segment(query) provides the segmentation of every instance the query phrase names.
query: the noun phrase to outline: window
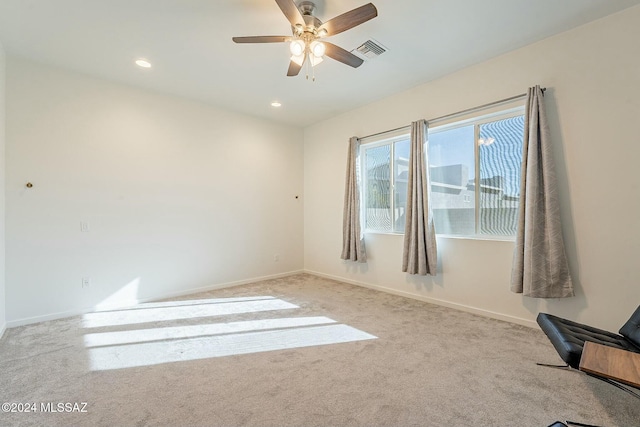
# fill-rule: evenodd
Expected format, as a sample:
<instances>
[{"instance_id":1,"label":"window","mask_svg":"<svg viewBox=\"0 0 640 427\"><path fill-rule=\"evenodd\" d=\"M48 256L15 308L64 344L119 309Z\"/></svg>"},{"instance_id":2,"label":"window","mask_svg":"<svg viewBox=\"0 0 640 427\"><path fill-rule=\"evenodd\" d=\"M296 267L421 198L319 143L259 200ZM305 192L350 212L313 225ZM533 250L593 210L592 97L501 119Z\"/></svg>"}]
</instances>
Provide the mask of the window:
<instances>
[{"instance_id":1,"label":"window","mask_svg":"<svg viewBox=\"0 0 640 427\"><path fill-rule=\"evenodd\" d=\"M515 235L517 224L524 125L523 107L458 121L430 128L428 149L431 184L430 202L433 211L436 233L440 235L495 237ZM404 229L409 150L409 134L362 145L364 213L365 229L370 232L402 233Z\"/></svg>"},{"instance_id":2,"label":"window","mask_svg":"<svg viewBox=\"0 0 640 427\"><path fill-rule=\"evenodd\" d=\"M401 138L383 141L377 143L364 146L364 176L363 180L366 229L370 231L404 233L405 214L407 191L408 165L410 142L406 135Z\"/></svg>"}]
</instances>

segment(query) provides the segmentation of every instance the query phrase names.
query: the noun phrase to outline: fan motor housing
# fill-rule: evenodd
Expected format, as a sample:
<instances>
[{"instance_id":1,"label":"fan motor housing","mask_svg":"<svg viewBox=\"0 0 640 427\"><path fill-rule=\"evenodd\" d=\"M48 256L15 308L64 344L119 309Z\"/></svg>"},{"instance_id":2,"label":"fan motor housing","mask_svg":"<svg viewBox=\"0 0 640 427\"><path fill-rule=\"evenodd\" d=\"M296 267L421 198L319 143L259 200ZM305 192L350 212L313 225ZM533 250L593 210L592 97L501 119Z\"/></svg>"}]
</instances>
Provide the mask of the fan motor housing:
<instances>
[{"instance_id":1,"label":"fan motor housing","mask_svg":"<svg viewBox=\"0 0 640 427\"><path fill-rule=\"evenodd\" d=\"M299 2L298 6L297 6L303 16L308 15L313 15L316 8L316 6L314 2L305 0L306 1L303 1Z\"/></svg>"},{"instance_id":2,"label":"fan motor housing","mask_svg":"<svg viewBox=\"0 0 640 427\"><path fill-rule=\"evenodd\" d=\"M305 22L306 27L318 28L322 23L318 18L313 15L316 9L316 5L314 2L305 0L306 1L301 1L298 5L298 9L299 9Z\"/></svg>"}]
</instances>

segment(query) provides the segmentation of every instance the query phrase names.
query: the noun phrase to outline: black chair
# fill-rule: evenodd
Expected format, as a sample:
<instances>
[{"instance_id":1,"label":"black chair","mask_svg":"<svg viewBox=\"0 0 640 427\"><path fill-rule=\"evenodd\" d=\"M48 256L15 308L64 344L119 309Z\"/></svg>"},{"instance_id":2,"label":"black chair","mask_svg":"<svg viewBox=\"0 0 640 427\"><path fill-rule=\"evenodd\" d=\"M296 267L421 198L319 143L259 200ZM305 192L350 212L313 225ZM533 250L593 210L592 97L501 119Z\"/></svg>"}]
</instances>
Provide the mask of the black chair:
<instances>
[{"instance_id":1,"label":"black chair","mask_svg":"<svg viewBox=\"0 0 640 427\"><path fill-rule=\"evenodd\" d=\"M537 322L567 366L578 370L585 341L587 341L636 353L640 353L640 305L627 322L623 325L618 334L575 322L545 313L540 313L537 318ZM610 379L595 375L590 373L589 375L613 385L640 399L640 395L623 385ZM554 366L552 365L539 364L545 366Z\"/></svg>"},{"instance_id":2,"label":"black chair","mask_svg":"<svg viewBox=\"0 0 640 427\"><path fill-rule=\"evenodd\" d=\"M633 352L640 353L640 305L628 321L623 325L618 334L575 322L545 313L540 313L537 317L537 322L549 339L563 361L572 368L578 369L585 341L588 341Z\"/></svg>"}]
</instances>

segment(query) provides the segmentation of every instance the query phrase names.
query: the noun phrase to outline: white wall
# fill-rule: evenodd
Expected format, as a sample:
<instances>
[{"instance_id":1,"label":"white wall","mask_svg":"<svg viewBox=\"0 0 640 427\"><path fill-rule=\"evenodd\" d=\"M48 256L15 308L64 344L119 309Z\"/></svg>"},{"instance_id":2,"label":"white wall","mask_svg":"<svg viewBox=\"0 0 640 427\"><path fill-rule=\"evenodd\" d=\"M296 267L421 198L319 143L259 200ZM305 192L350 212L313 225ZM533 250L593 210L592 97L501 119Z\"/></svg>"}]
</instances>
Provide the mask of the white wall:
<instances>
[{"instance_id":1,"label":"white wall","mask_svg":"<svg viewBox=\"0 0 640 427\"><path fill-rule=\"evenodd\" d=\"M459 307L532 326L538 311L547 311L616 331L640 303L640 288L637 267L640 250L640 174L637 170L640 157L640 140L636 126L640 111L640 57L637 53L637 42L640 38L640 7L636 7L496 58L305 129L305 270L317 273ZM548 87L546 100L558 167L562 217L568 254L576 288L576 297L562 300L538 300L511 293L509 287L513 242L505 242L439 238L439 271L436 277L418 278L401 273L402 236L366 234L369 261L365 266L340 261L342 209L347 142L350 135L362 136L402 126L421 118L433 118L522 93L535 84Z\"/></svg>"},{"instance_id":2,"label":"white wall","mask_svg":"<svg viewBox=\"0 0 640 427\"><path fill-rule=\"evenodd\" d=\"M7 181L6 185L7 319L10 326L72 314L102 304L123 304L297 271L303 269L303 214L302 201L303 179L303 131L224 111L178 98L156 94L8 56L7 61ZM91 287L82 289L82 277L91 277ZM81 232L81 221L89 222L90 232Z\"/></svg>"},{"instance_id":3,"label":"white wall","mask_svg":"<svg viewBox=\"0 0 640 427\"><path fill-rule=\"evenodd\" d=\"M5 331L6 323L5 280L5 97L6 64L4 48L0 43L0 339Z\"/></svg>"}]
</instances>

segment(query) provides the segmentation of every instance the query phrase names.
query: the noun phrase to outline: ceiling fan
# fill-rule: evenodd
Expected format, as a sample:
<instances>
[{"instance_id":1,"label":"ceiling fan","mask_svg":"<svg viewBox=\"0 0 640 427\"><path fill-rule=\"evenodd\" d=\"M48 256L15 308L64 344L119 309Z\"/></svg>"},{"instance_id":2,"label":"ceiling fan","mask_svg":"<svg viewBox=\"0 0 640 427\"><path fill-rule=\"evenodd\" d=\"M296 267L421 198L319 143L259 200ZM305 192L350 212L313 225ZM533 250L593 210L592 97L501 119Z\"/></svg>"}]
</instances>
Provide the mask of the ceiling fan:
<instances>
[{"instance_id":1,"label":"ceiling fan","mask_svg":"<svg viewBox=\"0 0 640 427\"><path fill-rule=\"evenodd\" d=\"M297 76L305 63L315 66L322 61L325 55L333 59L355 68L359 67L364 62L361 58L336 45L320 39L338 34L357 26L377 16L377 8L371 3L367 4L340 15L324 23L314 16L315 4L311 1L302 1L297 5L291 0L275 0L282 11L291 24L293 36L261 36L233 37L232 40L237 43L268 43L289 42L292 56L288 71L286 76Z\"/></svg>"}]
</instances>

